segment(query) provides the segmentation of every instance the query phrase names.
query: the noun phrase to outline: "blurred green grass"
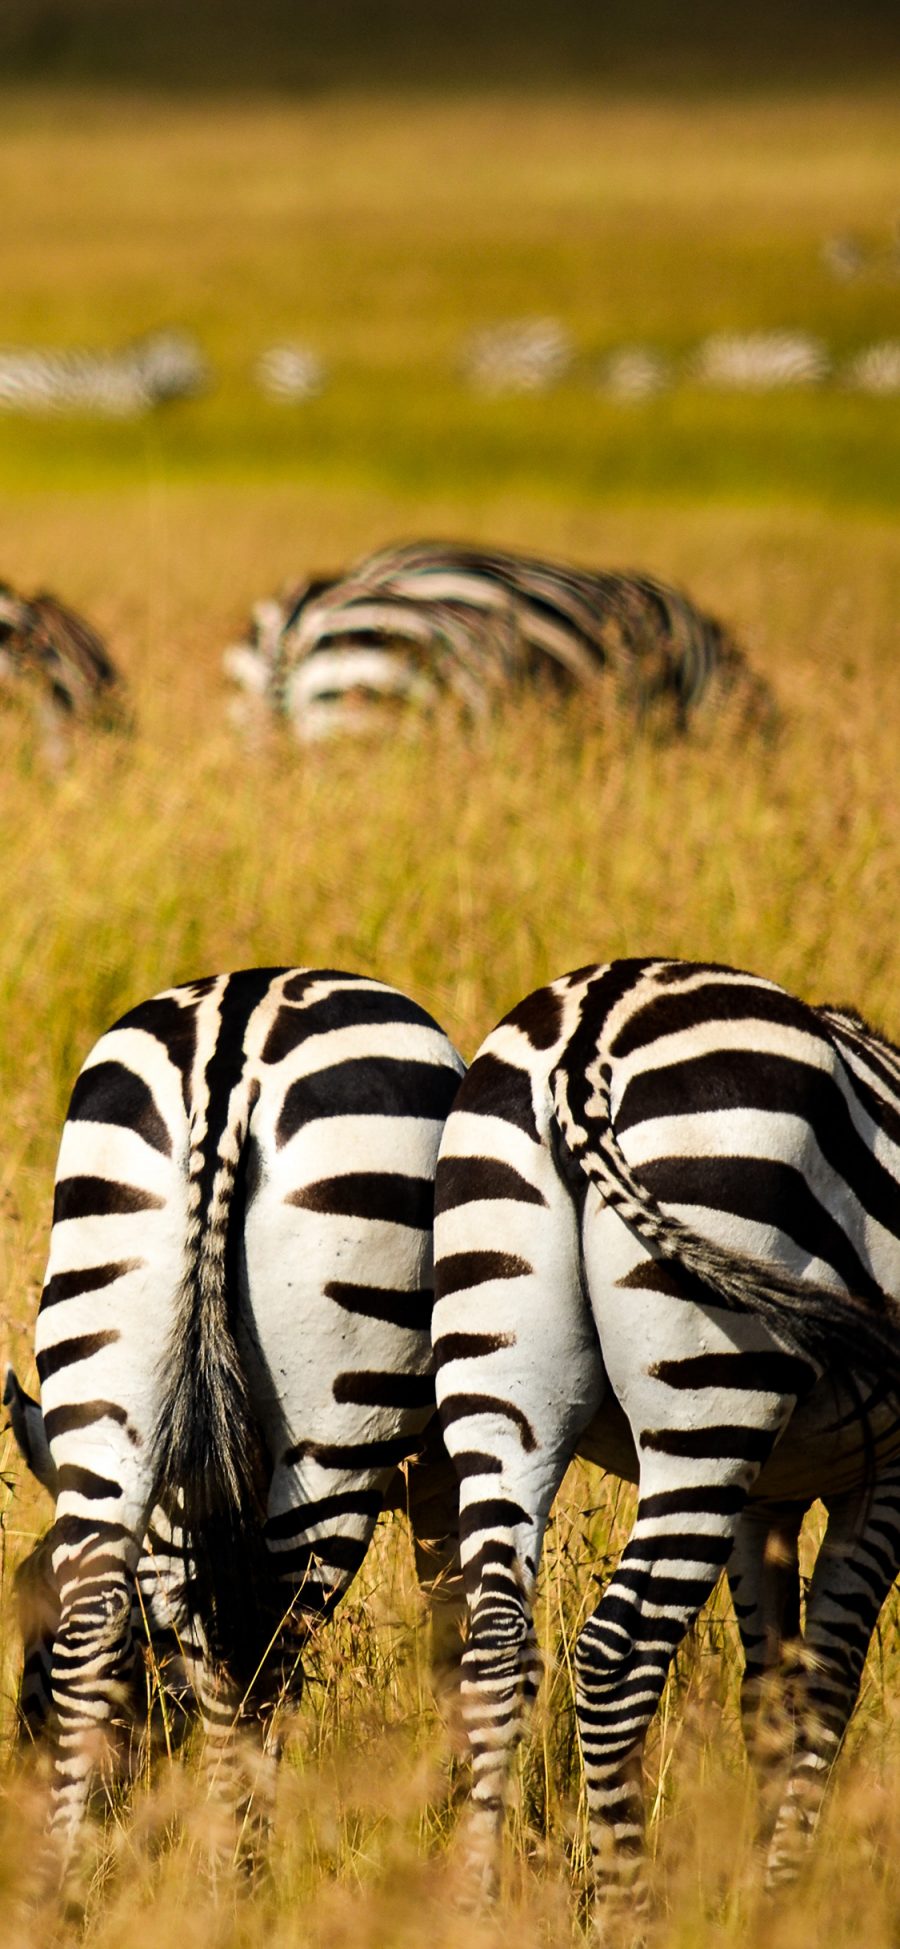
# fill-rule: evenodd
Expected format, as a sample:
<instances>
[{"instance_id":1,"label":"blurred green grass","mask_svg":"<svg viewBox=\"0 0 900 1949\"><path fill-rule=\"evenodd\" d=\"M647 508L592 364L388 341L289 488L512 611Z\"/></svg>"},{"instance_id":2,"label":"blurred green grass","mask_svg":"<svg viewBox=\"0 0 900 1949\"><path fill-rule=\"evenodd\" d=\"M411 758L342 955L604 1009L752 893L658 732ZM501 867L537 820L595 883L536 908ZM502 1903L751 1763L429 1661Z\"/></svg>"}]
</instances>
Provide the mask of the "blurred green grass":
<instances>
[{"instance_id":1,"label":"blurred green grass","mask_svg":"<svg viewBox=\"0 0 900 1949\"><path fill-rule=\"evenodd\" d=\"M165 322L196 331L211 361L215 383L207 395L133 424L2 415L0 491L144 489L149 477L180 483L278 481L394 492L410 500L444 491L485 501L512 492L600 507L622 500L791 502L892 511L900 498L900 402L826 388L756 397L712 393L686 381L658 399L626 406L599 393L597 362L615 344L645 340L679 361L708 331L789 328L820 334L837 359L898 329L900 282L889 258L900 176L900 123L889 87L683 100L581 93L347 94L314 99L170 100L149 94L7 89L0 98L2 228L11 275L0 299L0 339L10 343L114 345ZM458 358L467 332L500 319L539 314L557 316L573 337L579 365L565 384L540 397L484 399L463 383ZM312 344L330 371L324 396L299 407L270 404L255 389L252 364L266 346L288 338ZM855 281L836 282L821 258L824 238L851 230L871 249L874 265Z\"/></svg>"}]
</instances>

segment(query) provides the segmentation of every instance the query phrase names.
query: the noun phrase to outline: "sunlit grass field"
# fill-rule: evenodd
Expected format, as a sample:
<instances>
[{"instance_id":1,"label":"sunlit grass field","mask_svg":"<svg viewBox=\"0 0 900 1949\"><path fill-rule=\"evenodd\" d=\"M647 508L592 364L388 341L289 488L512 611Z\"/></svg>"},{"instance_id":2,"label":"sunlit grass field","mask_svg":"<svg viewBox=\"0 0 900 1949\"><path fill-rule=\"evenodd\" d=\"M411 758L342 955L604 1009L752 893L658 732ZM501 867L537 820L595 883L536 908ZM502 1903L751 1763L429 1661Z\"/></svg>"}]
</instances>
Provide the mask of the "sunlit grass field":
<instances>
[{"instance_id":1,"label":"sunlit grass field","mask_svg":"<svg viewBox=\"0 0 900 1949\"><path fill-rule=\"evenodd\" d=\"M25 588L51 585L104 629L134 691L137 732L129 742L79 736L66 770L49 774L27 712L0 710L0 1063L5 1139L0 1166L0 1291L6 1339L24 1380L47 1243L54 1155L69 1090L92 1041L126 1007L160 987L222 968L299 962L356 968L405 986L436 1013L468 1058L504 1009L545 979L596 958L655 952L719 958L775 977L811 1000L850 1001L897 1038L899 405L826 389L753 400L680 389L641 406L603 401L590 374L604 349L640 337L676 354L710 330L785 326L819 332L838 353L896 332L900 284L879 273L838 285L819 257L823 237L849 229L881 247L895 221L899 126L887 87L855 83L844 92L615 99L557 93L170 99L9 91L0 117L5 341L113 343L163 322L199 333L218 377L209 396L136 425L0 418L1 573ZM461 1924L455 1914L452 1836L464 1773L431 1698L410 1557L399 1526L385 1527L339 1619L316 1647L284 1774L269 1877L215 1901L204 1883L189 1772L161 1764L129 1821L113 1810L87 1907L90 1940L289 1945L556 1944L578 1936L586 1865L568 1663L574 1632L627 1528L628 1497L584 1470L566 1485L550 1544L538 1617L551 1668L511 1812L508 1886L497 1918ZM678 744L531 700L476 726L441 722L398 739L302 753L277 731L249 747L230 723L219 657L258 594L395 537L428 533L467 536L667 575L730 620L779 699L781 732L768 743L713 717ZM735 1625L721 1596L679 1662L649 1749L649 1798L660 1945L893 1944L900 1921L900 1756L895 1619L886 1613L811 1881L775 1915L760 1908L752 1812L738 1730ZM78 1921L20 1911L40 1810L11 1753L17 1648L9 1576L50 1511L22 1476L6 1437L0 1942L77 1941ZM465 331L498 318L550 313L563 319L583 354L573 378L543 398L484 400L463 388L455 361ZM266 405L249 379L258 351L286 336L313 342L331 367L328 390L308 407Z\"/></svg>"}]
</instances>

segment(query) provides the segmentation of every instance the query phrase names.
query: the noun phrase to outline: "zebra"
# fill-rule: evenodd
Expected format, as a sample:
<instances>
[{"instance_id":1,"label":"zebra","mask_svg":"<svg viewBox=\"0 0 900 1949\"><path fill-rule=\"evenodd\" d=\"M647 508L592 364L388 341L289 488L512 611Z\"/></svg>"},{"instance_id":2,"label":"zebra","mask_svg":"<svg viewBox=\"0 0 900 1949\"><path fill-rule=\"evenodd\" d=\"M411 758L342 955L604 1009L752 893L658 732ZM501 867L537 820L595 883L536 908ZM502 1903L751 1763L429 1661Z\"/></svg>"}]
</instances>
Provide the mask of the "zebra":
<instances>
[{"instance_id":1,"label":"zebra","mask_svg":"<svg viewBox=\"0 0 900 1949\"><path fill-rule=\"evenodd\" d=\"M59 1150L48 1266L34 1338L42 1405L26 1426L26 1445L56 1491L56 1514L36 1575L49 1568L58 1614L38 1630L37 1657L52 1630L51 1685L56 1731L48 1831L64 1869L84 1819L101 1737L111 1733L133 1684L132 1622L136 1571L146 1572L160 1509L169 1539L180 1530L177 1607L196 1649L189 1674L214 1758L226 1767L239 1717L268 1726L279 1692L294 1680L305 1631L332 1610L362 1562L380 1509L400 1466L424 1448L435 1409L430 1340L433 1175L440 1132L464 1066L433 1018L404 994L368 978L326 969L264 968L205 978L161 993L130 1010L93 1048L74 1087ZM432 1466L407 1478L420 1577L433 1583L438 1624L453 1620L454 1521L442 1499L449 1466L438 1445ZM158 1590L161 1622L174 1597L171 1581Z\"/></svg>"},{"instance_id":2,"label":"zebra","mask_svg":"<svg viewBox=\"0 0 900 1949\"><path fill-rule=\"evenodd\" d=\"M856 1697L871 1632L900 1565L900 1052L850 1010L807 1006L771 981L722 966L665 959L631 959L585 967L528 996L481 1045L446 1123L436 1175L434 1342L439 1415L460 1483L460 1537L470 1622L461 1691L474 1768L464 1854L473 1892L495 1888L507 1765L540 1673L531 1610L547 1515L569 1461L577 1453L639 1486L636 1520L619 1565L575 1645L576 1705L586 1779L598 1922L647 1899L642 1863L641 1749L675 1650L725 1568L746 1658L742 1702L749 1749L765 1775L773 1673L784 1673L793 1749L765 1786L772 1810L766 1876L772 1890L793 1878ZM820 1497L830 1514L800 1630L796 1541L805 1509Z\"/></svg>"},{"instance_id":3,"label":"zebra","mask_svg":"<svg viewBox=\"0 0 900 1949\"><path fill-rule=\"evenodd\" d=\"M142 1738L146 1726L148 1678L141 1650L148 1654L151 1709L157 1694L166 1744L199 1712L203 1696L203 1664L208 1648L201 1621L186 1614L183 1599L185 1552L182 1500L177 1496L172 1519L160 1505L153 1509L135 1575L131 1612L133 1659L129 1716ZM418 1581L429 1606L432 1631L432 1665L436 1681L446 1689L452 1685L460 1649L455 1486L436 1417L432 1417L415 1453L396 1469L382 1500L382 1511L406 1515L411 1527ZM21 1744L35 1747L53 1729L52 1660L60 1613L59 1594L51 1566L53 1537L51 1532L41 1537L15 1571L15 1589L23 1654L18 1696L17 1731ZM39 1404L26 1393L8 1364L3 1395L17 1449L28 1470L56 1501L59 1487ZM303 1673L298 1666L291 1676L293 1693L299 1692Z\"/></svg>"},{"instance_id":4,"label":"zebra","mask_svg":"<svg viewBox=\"0 0 900 1949\"><path fill-rule=\"evenodd\" d=\"M64 732L72 723L91 723L106 729L127 730L130 721L124 684L102 639L87 621L53 595L43 591L29 598L18 595L8 584L0 583L0 686L16 692L23 685L33 694L48 758L55 761L64 755Z\"/></svg>"},{"instance_id":5,"label":"zebra","mask_svg":"<svg viewBox=\"0 0 900 1949\"><path fill-rule=\"evenodd\" d=\"M246 688L266 696L274 713L288 719L301 741L314 742L339 730L371 729L379 701L410 702L428 710L447 692L467 711L477 714L512 687L543 680L562 690L579 687L605 697L609 690L638 718L662 699L671 707L677 729L684 730L704 694L738 692L749 715L769 722L772 704L766 687L749 669L731 633L675 589L645 574L590 571L509 552L487 551L460 543L423 541L394 546L364 558L342 577L298 588L278 627L269 605L257 625L258 641L226 653L226 669Z\"/></svg>"},{"instance_id":6,"label":"zebra","mask_svg":"<svg viewBox=\"0 0 900 1949\"><path fill-rule=\"evenodd\" d=\"M174 329L155 330L114 351L84 348L0 347L0 410L36 413L85 412L111 418L135 417L173 399L195 396L209 382L206 362L190 334Z\"/></svg>"},{"instance_id":7,"label":"zebra","mask_svg":"<svg viewBox=\"0 0 900 1949\"><path fill-rule=\"evenodd\" d=\"M796 387L821 385L829 376L830 364L828 349L822 341L808 333L783 331L714 334L701 342L690 363L689 374L698 383L720 388L754 393Z\"/></svg>"}]
</instances>

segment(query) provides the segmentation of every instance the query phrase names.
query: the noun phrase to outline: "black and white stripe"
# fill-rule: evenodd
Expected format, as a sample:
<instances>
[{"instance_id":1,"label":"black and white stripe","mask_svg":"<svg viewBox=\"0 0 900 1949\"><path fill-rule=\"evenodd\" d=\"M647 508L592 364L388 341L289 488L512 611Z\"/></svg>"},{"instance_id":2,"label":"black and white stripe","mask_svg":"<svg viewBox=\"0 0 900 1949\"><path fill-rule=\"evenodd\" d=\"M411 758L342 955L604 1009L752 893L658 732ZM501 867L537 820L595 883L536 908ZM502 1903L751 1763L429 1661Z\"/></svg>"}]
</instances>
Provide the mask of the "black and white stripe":
<instances>
[{"instance_id":1,"label":"black and white stripe","mask_svg":"<svg viewBox=\"0 0 900 1949\"><path fill-rule=\"evenodd\" d=\"M226 654L228 671L247 689L263 695L304 740L313 741L339 730L370 729L375 705L415 704L427 710L448 694L468 711L479 712L514 686L544 681L562 689L581 687L637 717L663 699L681 730L705 694L739 691L745 709L766 719L771 705L762 682L751 674L729 632L678 591L644 574L590 571L521 555L440 542L413 542L368 556L340 579L299 588L280 608L263 604L256 622L257 641Z\"/></svg>"},{"instance_id":2,"label":"black and white stripe","mask_svg":"<svg viewBox=\"0 0 900 1949\"><path fill-rule=\"evenodd\" d=\"M47 1548L60 1611L52 1649L52 1690L57 1733L51 1829L65 1852L82 1818L102 1733L112 1725L131 1682L133 1584L150 1522L178 1523L185 1535L179 1603L202 1655L191 1680L209 1726L225 1744L245 1694L262 1714L295 1661L304 1627L331 1610L359 1567L396 1469L420 1449L435 1405L430 1342L432 1186L439 1135L464 1067L438 1026L414 1001L372 980L327 971L262 969L211 978L163 993L133 1009L97 1044L76 1083L59 1151L50 1255L35 1338L45 1442L56 1490L56 1517ZM455 1545L441 1490L441 1452L410 1488L423 1574L450 1572Z\"/></svg>"},{"instance_id":3,"label":"black and white stripe","mask_svg":"<svg viewBox=\"0 0 900 1949\"><path fill-rule=\"evenodd\" d=\"M24 599L6 585L0 583L0 688L15 696L20 690L33 697L51 756L57 756L60 736L72 722L95 724L109 728L125 728L128 718L124 684L101 638L86 620L47 592Z\"/></svg>"},{"instance_id":4,"label":"black and white stripe","mask_svg":"<svg viewBox=\"0 0 900 1949\"><path fill-rule=\"evenodd\" d=\"M775 1779L769 1883L790 1879L815 1818L856 1694L871 1632L900 1564L900 1053L848 1011L807 1007L768 981L720 967L638 959L584 969L528 997L482 1044L447 1123L437 1170L435 1347L439 1411L461 1488L460 1529L470 1622L462 1693L475 1766L469 1848L474 1878L489 1888L495 1875L508 1758L538 1674L531 1608L547 1513L575 1452L640 1485L636 1521L618 1568L576 1642L577 1701L598 1893L606 1906L641 1890L641 1750L674 1650L727 1566L746 1657L744 1701L752 1750L766 1676L786 1672L793 1718L784 1766ZM801 1641L796 1539L805 1509L819 1496L829 1511L828 1546L817 1559Z\"/></svg>"}]
</instances>

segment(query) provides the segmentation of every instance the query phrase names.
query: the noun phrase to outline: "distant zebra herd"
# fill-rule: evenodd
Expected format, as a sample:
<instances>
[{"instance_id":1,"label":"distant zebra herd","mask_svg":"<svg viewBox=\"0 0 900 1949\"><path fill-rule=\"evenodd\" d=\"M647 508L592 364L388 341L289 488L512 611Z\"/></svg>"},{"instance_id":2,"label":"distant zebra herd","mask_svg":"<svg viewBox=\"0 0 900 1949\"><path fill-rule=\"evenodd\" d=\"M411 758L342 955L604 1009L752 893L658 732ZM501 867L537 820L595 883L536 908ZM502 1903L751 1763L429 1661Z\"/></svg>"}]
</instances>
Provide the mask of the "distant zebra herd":
<instances>
[{"instance_id":1,"label":"distant zebra herd","mask_svg":"<svg viewBox=\"0 0 900 1949\"><path fill-rule=\"evenodd\" d=\"M424 1581L452 1629L458 1603L457 1540L469 1619L460 1686L474 1769L465 1843L469 1895L489 1898L495 1886L509 1759L540 1677L532 1605L548 1511L575 1453L639 1486L632 1536L575 1648L576 1700L589 1806L598 1923L644 1905L641 1749L674 1653L724 1569L747 1657L743 1700L749 1747L774 1799L766 1870L773 1889L797 1874L858 1689L869 1638L900 1565L900 1052L847 1008L808 1007L771 982L730 968L658 959L583 967L522 1000L483 1043L468 1072L433 1018L395 988L324 969L251 970L178 987L132 1009L95 1047L76 1082L60 1144L49 1261L35 1337L40 1406L9 1375L6 1397L23 1454L56 1498L55 1523L20 1575L26 1643L22 1714L32 1732L53 1729L51 1837L60 1864L76 1846L95 1773L133 1690L138 1588L153 1642L180 1646L180 1683L207 1723L214 1759L234 1785L233 1727L251 1720L274 1755L278 1707L300 1690L304 1638L349 1586L401 1467ZM830 1521L801 1616L796 1540L806 1509L821 1496ZM776 1711L767 1681L783 1674Z\"/></svg>"},{"instance_id":2,"label":"distant zebra herd","mask_svg":"<svg viewBox=\"0 0 900 1949\"><path fill-rule=\"evenodd\" d=\"M522 555L442 542L415 542L377 551L340 576L305 580L283 596L256 604L248 639L224 652L225 672L243 691L236 715L284 722L303 744L340 734L388 732L398 723L452 708L470 717L481 716L509 697L537 687L550 701L564 692L581 692L599 714L639 726L649 715L684 733L701 704L736 707L740 723L771 729L775 714L768 686L750 667L730 632L678 590L645 574L591 571ZM60 762L72 723L127 725L125 686L99 636L85 621L49 595L25 599L0 584L0 694L27 692L36 709L48 758Z\"/></svg>"}]
</instances>

